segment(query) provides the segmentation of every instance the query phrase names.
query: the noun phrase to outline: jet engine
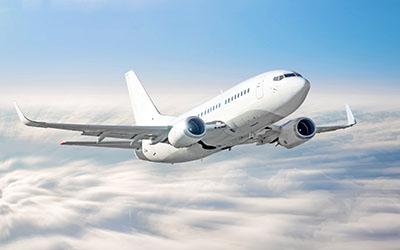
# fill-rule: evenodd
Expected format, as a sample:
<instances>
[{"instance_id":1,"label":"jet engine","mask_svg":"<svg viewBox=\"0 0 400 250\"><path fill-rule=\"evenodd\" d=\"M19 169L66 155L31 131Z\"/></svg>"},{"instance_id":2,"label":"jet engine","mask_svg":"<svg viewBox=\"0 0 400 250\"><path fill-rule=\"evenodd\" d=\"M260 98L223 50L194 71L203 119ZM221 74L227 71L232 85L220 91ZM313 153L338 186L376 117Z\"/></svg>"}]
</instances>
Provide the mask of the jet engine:
<instances>
[{"instance_id":1,"label":"jet engine","mask_svg":"<svg viewBox=\"0 0 400 250\"><path fill-rule=\"evenodd\" d=\"M181 148L191 146L199 141L205 136L206 132L206 127L204 121L198 117L194 116L191 116L174 124L170 131L168 135L168 140L170 144L177 148Z\"/></svg>"},{"instance_id":2,"label":"jet engine","mask_svg":"<svg viewBox=\"0 0 400 250\"><path fill-rule=\"evenodd\" d=\"M285 124L281 128L281 132L278 139L279 144L289 149L304 143L310 139L315 135L316 131L316 127L314 122L309 118L296 118L298 119L291 120Z\"/></svg>"}]
</instances>

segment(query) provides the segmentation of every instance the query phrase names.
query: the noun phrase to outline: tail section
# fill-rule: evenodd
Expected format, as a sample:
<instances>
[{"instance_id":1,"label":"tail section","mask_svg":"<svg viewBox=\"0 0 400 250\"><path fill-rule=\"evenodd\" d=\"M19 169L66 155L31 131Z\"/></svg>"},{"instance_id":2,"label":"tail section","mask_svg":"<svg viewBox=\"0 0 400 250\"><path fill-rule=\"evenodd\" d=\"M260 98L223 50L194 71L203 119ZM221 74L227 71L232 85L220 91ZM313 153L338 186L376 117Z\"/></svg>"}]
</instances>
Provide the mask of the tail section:
<instances>
[{"instance_id":1,"label":"tail section","mask_svg":"<svg viewBox=\"0 0 400 250\"><path fill-rule=\"evenodd\" d=\"M125 76L129 92L131 104L136 124L145 125L150 125L156 122L163 122L167 116L162 116L156 107L148 94L140 82L136 75L134 71L130 71L125 74Z\"/></svg>"}]
</instances>

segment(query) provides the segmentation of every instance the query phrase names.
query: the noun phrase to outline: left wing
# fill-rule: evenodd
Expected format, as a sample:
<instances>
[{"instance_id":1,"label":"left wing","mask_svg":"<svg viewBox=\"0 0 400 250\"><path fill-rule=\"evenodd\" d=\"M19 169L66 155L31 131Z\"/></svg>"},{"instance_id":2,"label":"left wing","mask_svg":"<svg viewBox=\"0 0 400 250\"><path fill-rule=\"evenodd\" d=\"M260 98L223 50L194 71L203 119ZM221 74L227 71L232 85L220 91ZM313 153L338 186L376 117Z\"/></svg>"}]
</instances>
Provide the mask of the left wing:
<instances>
[{"instance_id":1,"label":"left wing","mask_svg":"<svg viewBox=\"0 0 400 250\"><path fill-rule=\"evenodd\" d=\"M282 130L282 126L273 124L263 128L255 134L251 134L248 139L243 142L243 144L254 143L258 145L262 145L268 143L272 143L277 142ZM322 133L334 131L336 130L348 128L353 126L357 123L351 110L348 104L344 107L346 108L347 122L346 124L328 125L316 126L316 133Z\"/></svg>"},{"instance_id":2,"label":"left wing","mask_svg":"<svg viewBox=\"0 0 400 250\"><path fill-rule=\"evenodd\" d=\"M344 107L346 108L347 122L346 124L330 125L317 126L317 131L315 132L320 133L329 132L350 127L356 124L357 122L355 119L353 114L348 104Z\"/></svg>"},{"instance_id":3,"label":"left wing","mask_svg":"<svg viewBox=\"0 0 400 250\"><path fill-rule=\"evenodd\" d=\"M137 142L142 139L151 139L155 143L162 141L166 139L171 126L132 126L110 125L101 125L81 124L59 123L51 123L31 120L25 116L19 108L15 102L15 107L20 120L27 126L45 128L50 128L63 130L80 131L82 135L98 137L97 143L100 144L104 139L108 137L112 138L125 139L129 139L130 145L134 145ZM120 148L126 148L125 144ZM101 146L105 146L104 142ZM114 143L114 148L117 144Z\"/></svg>"}]
</instances>

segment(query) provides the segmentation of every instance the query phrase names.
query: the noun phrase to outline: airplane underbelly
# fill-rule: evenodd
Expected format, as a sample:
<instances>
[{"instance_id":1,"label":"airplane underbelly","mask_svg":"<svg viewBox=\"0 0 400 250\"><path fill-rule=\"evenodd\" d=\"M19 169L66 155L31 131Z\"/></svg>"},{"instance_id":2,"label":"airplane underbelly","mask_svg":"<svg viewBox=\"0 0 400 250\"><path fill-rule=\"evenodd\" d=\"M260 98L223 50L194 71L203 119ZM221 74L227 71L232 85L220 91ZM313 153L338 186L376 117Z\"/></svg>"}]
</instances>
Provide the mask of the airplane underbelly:
<instances>
[{"instance_id":1,"label":"airplane underbelly","mask_svg":"<svg viewBox=\"0 0 400 250\"><path fill-rule=\"evenodd\" d=\"M202 140L205 144L220 147L231 146L235 144L239 140L243 140L244 138L248 138L249 134L276 122L282 119L283 117L279 115L263 110L252 110L244 113L230 120L225 121L229 128L227 128L222 131L212 132L207 135Z\"/></svg>"},{"instance_id":2,"label":"airplane underbelly","mask_svg":"<svg viewBox=\"0 0 400 250\"><path fill-rule=\"evenodd\" d=\"M191 161L200 159L219 151L220 150L207 150L203 149L201 145L197 143L189 147L183 148L176 148L169 144L165 143L159 143L151 145L149 140L143 140L141 149L135 151L136 156L140 159L154 162L175 163Z\"/></svg>"}]
</instances>

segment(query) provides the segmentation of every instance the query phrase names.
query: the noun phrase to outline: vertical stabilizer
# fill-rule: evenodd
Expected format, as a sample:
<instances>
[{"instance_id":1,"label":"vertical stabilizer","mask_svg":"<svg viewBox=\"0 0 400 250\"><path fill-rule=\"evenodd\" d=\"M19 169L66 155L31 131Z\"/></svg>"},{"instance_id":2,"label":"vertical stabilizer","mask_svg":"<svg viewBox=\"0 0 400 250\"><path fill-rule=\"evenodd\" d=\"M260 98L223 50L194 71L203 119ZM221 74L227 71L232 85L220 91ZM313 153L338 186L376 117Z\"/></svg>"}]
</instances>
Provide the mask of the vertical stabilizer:
<instances>
[{"instance_id":1,"label":"vertical stabilizer","mask_svg":"<svg viewBox=\"0 0 400 250\"><path fill-rule=\"evenodd\" d=\"M125 74L127 85L129 92L131 104L134 115L134 117L136 124L145 125L149 125L160 119L161 116L158 110L137 77L134 71L130 71Z\"/></svg>"}]
</instances>

